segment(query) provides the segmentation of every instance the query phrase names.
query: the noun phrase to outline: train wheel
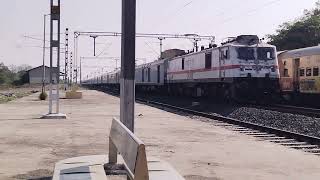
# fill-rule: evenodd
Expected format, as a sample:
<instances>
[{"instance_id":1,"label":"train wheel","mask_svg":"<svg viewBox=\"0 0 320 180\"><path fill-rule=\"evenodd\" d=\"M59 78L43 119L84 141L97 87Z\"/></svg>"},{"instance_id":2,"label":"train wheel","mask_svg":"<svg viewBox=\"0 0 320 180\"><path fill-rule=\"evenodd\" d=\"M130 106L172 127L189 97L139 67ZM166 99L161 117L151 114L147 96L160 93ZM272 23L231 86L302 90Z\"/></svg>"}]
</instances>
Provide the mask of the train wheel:
<instances>
[{"instance_id":1,"label":"train wheel","mask_svg":"<svg viewBox=\"0 0 320 180\"><path fill-rule=\"evenodd\" d=\"M232 90L229 88L225 90L224 93L223 98L224 96L224 102L228 103L232 103L233 101L233 97Z\"/></svg>"}]
</instances>

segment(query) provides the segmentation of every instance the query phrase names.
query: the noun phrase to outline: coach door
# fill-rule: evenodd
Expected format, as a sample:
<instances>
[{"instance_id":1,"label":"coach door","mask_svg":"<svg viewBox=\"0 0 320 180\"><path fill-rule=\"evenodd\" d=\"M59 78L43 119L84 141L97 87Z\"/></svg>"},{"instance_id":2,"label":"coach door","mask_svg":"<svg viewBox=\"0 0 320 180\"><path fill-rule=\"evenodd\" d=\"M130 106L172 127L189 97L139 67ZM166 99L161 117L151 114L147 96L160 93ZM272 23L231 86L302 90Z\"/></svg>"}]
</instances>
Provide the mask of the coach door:
<instances>
[{"instance_id":1,"label":"coach door","mask_svg":"<svg viewBox=\"0 0 320 180\"><path fill-rule=\"evenodd\" d=\"M293 85L294 91L299 91L299 81L300 71L299 73L300 67L300 58L295 58L297 59L293 59Z\"/></svg>"},{"instance_id":2,"label":"coach door","mask_svg":"<svg viewBox=\"0 0 320 180\"><path fill-rule=\"evenodd\" d=\"M145 72L144 74L144 69L143 67L141 73L142 71L142 82L144 82L144 76Z\"/></svg>"},{"instance_id":3,"label":"coach door","mask_svg":"<svg viewBox=\"0 0 320 180\"><path fill-rule=\"evenodd\" d=\"M225 79L225 69L226 61L225 61L228 57L228 47L223 47L225 48L220 48L219 53L219 77L223 79L224 77Z\"/></svg>"},{"instance_id":4,"label":"coach door","mask_svg":"<svg viewBox=\"0 0 320 180\"><path fill-rule=\"evenodd\" d=\"M157 82L159 85L160 81L160 65L157 65Z\"/></svg>"}]
</instances>

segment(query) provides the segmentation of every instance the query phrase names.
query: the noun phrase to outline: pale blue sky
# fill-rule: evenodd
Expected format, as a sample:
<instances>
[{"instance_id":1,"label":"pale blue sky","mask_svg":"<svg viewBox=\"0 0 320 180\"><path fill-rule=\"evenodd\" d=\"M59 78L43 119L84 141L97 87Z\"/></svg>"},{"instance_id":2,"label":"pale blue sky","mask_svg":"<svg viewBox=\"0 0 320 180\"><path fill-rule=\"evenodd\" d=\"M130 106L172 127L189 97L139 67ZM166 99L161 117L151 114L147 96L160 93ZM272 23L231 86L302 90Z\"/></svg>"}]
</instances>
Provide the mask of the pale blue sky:
<instances>
[{"instance_id":1,"label":"pale blue sky","mask_svg":"<svg viewBox=\"0 0 320 180\"><path fill-rule=\"evenodd\" d=\"M303 14L303 10L313 8L317 0L225 0L223 1L211 0L137 0L137 32L146 33L175 33L179 34L192 33L196 33L202 35L215 35L218 43L225 37L232 36L236 36L242 34L256 34L262 37L267 34L274 33L280 24L286 21L291 21L299 17ZM34 40L22 37L25 35L33 36L41 39L43 30L43 14L49 14L49 0L1 0L0 13L0 62L7 64L28 64L34 66L40 65L42 61L42 49L34 46L42 46L42 41ZM73 41L73 31L120 31L121 27L121 0L61 0L62 33L67 26L71 32L69 40ZM147 58L147 61L151 61L157 57L159 49L158 41L153 39L137 39L137 57L142 58ZM98 38L97 52L100 53L103 49L107 50L100 56L120 56L120 38L113 37L109 38ZM112 60L86 60L84 68L86 72L98 70L92 66L109 66L108 70L116 65ZM187 49L192 47L192 43L187 40L164 40L164 49L177 48ZM84 37L79 40L80 46L80 52L79 56L93 56L92 40ZM61 36L61 41L64 42L64 36Z\"/></svg>"}]
</instances>

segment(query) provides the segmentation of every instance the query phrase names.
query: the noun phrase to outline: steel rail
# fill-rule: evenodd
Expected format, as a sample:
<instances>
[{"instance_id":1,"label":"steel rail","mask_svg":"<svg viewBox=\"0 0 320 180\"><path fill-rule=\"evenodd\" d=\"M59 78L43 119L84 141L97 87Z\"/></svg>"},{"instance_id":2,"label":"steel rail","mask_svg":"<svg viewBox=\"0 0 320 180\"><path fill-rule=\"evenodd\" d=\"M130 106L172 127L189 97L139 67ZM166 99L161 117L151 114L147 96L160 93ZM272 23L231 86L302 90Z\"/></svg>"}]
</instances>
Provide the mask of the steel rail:
<instances>
[{"instance_id":1,"label":"steel rail","mask_svg":"<svg viewBox=\"0 0 320 180\"><path fill-rule=\"evenodd\" d=\"M307 142L313 145L320 145L320 138L312 136L305 135L288 131L270 127L242 121L236 119L223 116L219 115L211 114L190 109L180 107L167 104L154 101L146 100L140 98L136 98L136 100L145 103L164 107L172 109L191 114L207 118L224 122L252 129L277 135L289 138L292 138L298 141L305 142Z\"/></svg>"},{"instance_id":2,"label":"steel rail","mask_svg":"<svg viewBox=\"0 0 320 180\"><path fill-rule=\"evenodd\" d=\"M285 105L279 104L275 104L264 106L252 104L251 103L252 107L275 111L287 113L297 114L309 116L316 117L320 117L320 109L311 108L295 106Z\"/></svg>"}]
</instances>

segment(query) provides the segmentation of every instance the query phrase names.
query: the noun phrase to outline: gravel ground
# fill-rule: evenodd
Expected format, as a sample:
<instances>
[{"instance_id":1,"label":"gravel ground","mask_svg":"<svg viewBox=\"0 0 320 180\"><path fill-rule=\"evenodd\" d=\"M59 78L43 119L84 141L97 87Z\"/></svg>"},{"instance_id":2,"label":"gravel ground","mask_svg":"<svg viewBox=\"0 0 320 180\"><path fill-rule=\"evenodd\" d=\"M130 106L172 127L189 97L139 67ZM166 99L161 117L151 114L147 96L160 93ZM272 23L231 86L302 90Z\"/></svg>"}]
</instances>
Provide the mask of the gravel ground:
<instances>
[{"instance_id":1,"label":"gravel ground","mask_svg":"<svg viewBox=\"0 0 320 180\"><path fill-rule=\"evenodd\" d=\"M289 131L307 135L318 137L320 137L320 118L315 118L306 116L287 113L278 112L269 110L258 109L254 108L243 107L236 110L229 115L229 117L237 119L243 121L250 122L266 126L272 127Z\"/></svg>"},{"instance_id":2,"label":"gravel ground","mask_svg":"<svg viewBox=\"0 0 320 180\"><path fill-rule=\"evenodd\" d=\"M27 96L33 93L35 93L39 91L39 88L37 87L21 87L17 88L0 88L0 104L3 103L4 103L20 98Z\"/></svg>"}]
</instances>

